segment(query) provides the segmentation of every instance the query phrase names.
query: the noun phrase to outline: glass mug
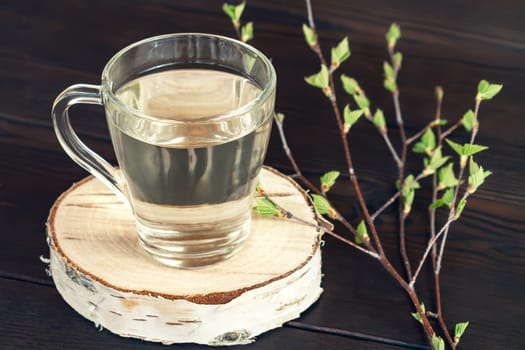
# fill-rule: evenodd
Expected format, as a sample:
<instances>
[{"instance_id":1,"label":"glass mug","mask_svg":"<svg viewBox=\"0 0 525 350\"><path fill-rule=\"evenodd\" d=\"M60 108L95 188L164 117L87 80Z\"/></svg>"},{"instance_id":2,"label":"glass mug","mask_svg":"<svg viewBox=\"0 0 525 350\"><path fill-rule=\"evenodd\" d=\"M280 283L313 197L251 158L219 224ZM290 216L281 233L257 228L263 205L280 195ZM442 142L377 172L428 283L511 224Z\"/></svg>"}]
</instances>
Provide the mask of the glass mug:
<instances>
[{"instance_id":1,"label":"glass mug","mask_svg":"<svg viewBox=\"0 0 525 350\"><path fill-rule=\"evenodd\" d=\"M54 102L52 113L55 132L62 147L73 160L105 184L129 205L135 217L140 245L157 260L166 265L183 268L200 267L224 260L238 250L250 231L253 194L266 151L270 134L275 97L276 75L271 62L257 49L233 39L207 34L190 33L164 35L142 40L123 49L108 61L103 71L100 86L83 84L72 85L61 93ZM78 103L103 105L112 142L120 172L90 149L78 138L69 121L68 108Z\"/></svg>"}]
</instances>

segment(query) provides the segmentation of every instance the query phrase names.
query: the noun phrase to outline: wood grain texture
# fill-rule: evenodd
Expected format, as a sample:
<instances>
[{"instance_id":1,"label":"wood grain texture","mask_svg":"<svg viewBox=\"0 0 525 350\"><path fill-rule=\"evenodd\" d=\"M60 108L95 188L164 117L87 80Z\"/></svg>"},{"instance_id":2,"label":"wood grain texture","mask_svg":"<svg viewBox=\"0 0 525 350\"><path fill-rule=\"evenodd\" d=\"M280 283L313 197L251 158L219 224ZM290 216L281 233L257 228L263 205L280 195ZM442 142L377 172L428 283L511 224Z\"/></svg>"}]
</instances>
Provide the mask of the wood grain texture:
<instances>
[{"instance_id":1,"label":"wood grain texture","mask_svg":"<svg viewBox=\"0 0 525 350\"><path fill-rule=\"evenodd\" d=\"M495 173L470 201L461 221L453 227L444 262L443 281L444 313L450 324L468 319L471 323L462 341L463 349L525 349L523 321L525 278L525 215L525 159L522 155L525 148L525 83L525 6L522 1L452 1L325 0L313 2L323 47L327 49L348 34L353 55L340 70L359 79L373 103L385 110L390 130L395 133L390 95L382 88L381 64L386 57L384 33L393 20L402 25L403 37L397 46L405 55L400 77L401 103L409 136L417 131L434 115L433 87L440 83L445 89L443 116L453 122L472 106L476 86L480 78L505 84L501 95L481 106L479 143L490 146L490 150L481 154L478 162ZM55 197L86 174L61 152L50 123L50 107L55 96L68 85L77 82L97 83L105 61L114 53L129 43L154 34L197 31L234 35L229 22L220 11L221 2L209 0L186 2L167 0L146 1L58 0L48 2L5 0L0 8L0 225L4 228L0 234L0 311L14 315L0 318L0 341L2 349L53 348L94 349L160 349L164 347L120 338L98 330L70 310L53 288L41 284L47 279L38 256L47 252L43 225ZM319 70L317 59L305 46L299 26L307 20L303 1L249 0L244 19L255 21L255 45L272 58L278 74L277 110L285 114L289 142L303 171L313 181L327 169L344 169L344 160L328 103L319 91L304 84L304 77ZM403 293L373 260L327 237L324 252L324 295L300 321L313 325L326 326L389 337L422 344L424 340ZM365 199L376 209L393 190L395 165L385 159L386 149L373 129L363 124L351 138L357 173L363 184ZM284 328L261 337L250 349L389 349L387 346L309 331ZM76 109L74 122L82 138L105 157L114 160L101 109ZM426 238L428 220L424 209L409 220L409 255L414 262ZM358 221L358 212L347 179L333 188L333 199L350 219ZM388 255L396 257L396 210L389 210L378 222ZM266 163L286 172L291 170L276 134L272 136ZM429 275L426 270L417 286L428 301ZM420 205L431 195L422 193ZM351 99L340 98L341 107ZM409 167L419 168L419 159ZM466 137L460 132L457 141Z\"/></svg>"},{"instance_id":2,"label":"wood grain texture","mask_svg":"<svg viewBox=\"0 0 525 350\"><path fill-rule=\"evenodd\" d=\"M251 233L239 252L225 261L195 270L174 269L160 264L150 257L140 246L133 216L124 203L99 181L91 176L74 185L60 196L51 209L47 225L51 248L68 267L109 288L119 291L169 299L180 299L199 304L225 304L247 291L284 278L308 264L319 249L320 233L316 228L296 221L253 215ZM264 167L259 176L259 180L268 195L281 205L313 225L317 222L316 214L302 190L290 179L270 168Z\"/></svg>"}]
</instances>

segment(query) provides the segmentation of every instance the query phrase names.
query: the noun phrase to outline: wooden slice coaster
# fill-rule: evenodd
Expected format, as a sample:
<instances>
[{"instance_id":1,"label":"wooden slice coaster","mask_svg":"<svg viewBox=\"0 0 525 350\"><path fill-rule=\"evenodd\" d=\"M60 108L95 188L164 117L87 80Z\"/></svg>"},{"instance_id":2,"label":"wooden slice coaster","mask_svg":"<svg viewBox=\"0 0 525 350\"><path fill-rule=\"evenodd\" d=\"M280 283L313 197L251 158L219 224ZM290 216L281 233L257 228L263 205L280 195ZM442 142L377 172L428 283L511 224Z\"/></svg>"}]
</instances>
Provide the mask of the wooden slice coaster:
<instances>
[{"instance_id":1,"label":"wooden slice coaster","mask_svg":"<svg viewBox=\"0 0 525 350\"><path fill-rule=\"evenodd\" d=\"M114 194L95 178L88 177L72 187L60 196L52 208L47 223L48 240L50 248L50 270L57 289L66 302L84 317L120 336L131 337L168 344L189 342L212 345L229 345L250 343L258 335L297 317L318 299L321 293L321 254L320 245L321 233L312 227L289 219L261 217L254 212L250 236L237 254L227 260L208 267L194 270L184 270L167 267L155 261L139 245L133 217L125 205ZM270 168L263 168L259 180L271 198L298 217L314 223L317 216L306 195L294 181Z\"/></svg>"}]
</instances>

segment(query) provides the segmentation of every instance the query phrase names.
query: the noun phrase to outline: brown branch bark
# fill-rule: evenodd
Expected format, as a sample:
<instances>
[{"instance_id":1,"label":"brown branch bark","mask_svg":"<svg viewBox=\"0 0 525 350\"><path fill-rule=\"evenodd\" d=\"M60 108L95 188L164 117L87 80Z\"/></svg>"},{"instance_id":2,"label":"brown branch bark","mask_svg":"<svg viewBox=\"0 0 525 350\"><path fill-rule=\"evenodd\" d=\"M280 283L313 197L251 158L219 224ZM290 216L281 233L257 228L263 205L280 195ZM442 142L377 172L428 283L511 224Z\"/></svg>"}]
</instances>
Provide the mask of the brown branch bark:
<instances>
[{"instance_id":1,"label":"brown branch bark","mask_svg":"<svg viewBox=\"0 0 525 350\"><path fill-rule=\"evenodd\" d=\"M343 121L337 102L335 90L335 86L333 76L333 71L329 70L329 75L330 91L327 95L334 113L340 134L346 161L348 173L356 194L367 225L371 232L372 238L379 255L384 255L384 251L376 229L365 202L354 168L346 134L344 131L344 126ZM309 24L317 38L318 34L315 25L310 0L306 0L309 22ZM315 45L311 47L318 57L321 63L327 67L329 67L323 53L318 41L317 39Z\"/></svg>"},{"instance_id":2,"label":"brown branch bark","mask_svg":"<svg viewBox=\"0 0 525 350\"><path fill-rule=\"evenodd\" d=\"M437 265L437 250L436 248L437 244L433 244L431 251L431 259L433 271L434 294L436 313L436 317L442 333L452 350L457 349L451 336L443 316L442 308L440 280L439 275L436 271ZM437 101L434 122L436 126L437 140L437 147L441 147L443 143L442 130L440 122L441 118L442 102L442 95L437 92L440 87L436 87L436 95ZM429 209L430 223L430 240L436 240L436 209L431 205ZM437 173L434 173L432 179L432 204L437 200L438 190L438 184Z\"/></svg>"},{"instance_id":3,"label":"brown branch bark","mask_svg":"<svg viewBox=\"0 0 525 350\"><path fill-rule=\"evenodd\" d=\"M443 317L440 282L440 275L444 250L448 236L450 225L448 225L444 233L434 267L434 277L435 293L438 321L449 346L454 350L456 349L456 344L450 335ZM454 196L449 214L449 221L451 217L455 217L455 208L458 201L459 191L461 187L461 183L464 175L466 164L463 164L460 168L460 172L458 178L458 184L454 192ZM475 104L474 119L476 122L472 131L469 143L473 144L477 135L479 128L477 121L481 99L476 98ZM462 125L462 118L455 125L446 131L453 130ZM468 196L468 192L465 192L462 199L466 199ZM439 139L441 140L446 136L444 132Z\"/></svg>"},{"instance_id":4,"label":"brown branch bark","mask_svg":"<svg viewBox=\"0 0 525 350\"><path fill-rule=\"evenodd\" d=\"M446 130L441 133L440 139L443 140L449 135L453 132L459 127L462 125L462 119L460 119L460 120Z\"/></svg>"},{"instance_id":5,"label":"brown branch bark","mask_svg":"<svg viewBox=\"0 0 525 350\"><path fill-rule=\"evenodd\" d=\"M434 330L421 306L421 303L412 285L408 284L407 280L412 280L412 274L409 261L406 252L406 247L404 233L404 226L405 216L402 210L404 206L400 205L400 239L402 248L401 252L408 278L405 280L392 265L384 253L373 219L369 212L363 197L353 165L352 159L340 111L338 107L333 79L333 72L330 68L329 74L330 90L324 93L329 98L339 129L349 175L354 188L367 225L371 232L373 240L378 252L378 259L383 267L400 285L405 290L413 304L416 310L421 317L421 321L428 343L432 345L432 338L435 334ZM407 151L407 140L403 123L399 102L399 92L393 94L396 118L400 130L400 134L402 141L402 150L401 161L399 164L399 177L401 186L404 180L404 166L406 161ZM318 34L316 29L310 0L306 0L306 5L310 27L318 39ZM322 65L328 67L320 46L317 39L315 43L311 48L316 53ZM390 50L391 58L394 53Z\"/></svg>"},{"instance_id":6,"label":"brown branch bark","mask_svg":"<svg viewBox=\"0 0 525 350\"><path fill-rule=\"evenodd\" d=\"M457 203L460 187L464 175L466 164L462 164L460 167L460 172L458 178L458 184L455 190L450 213L449 212L449 217L455 215L455 207ZM441 269L444 250L446 244L446 240L448 236L448 230L447 230L442 240L437 259L437 272L439 273ZM479 127L476 123L472 130L471 137L469 142L472 146L478 133ZM481 101L480 99L476 99L475 109L474 114L474 120L477 121L478 119L479 108Z\"/></svg>"},{"instance_id":7,"label":"brown branch bark","mask_svg":"<svg viewBox=\"0 0 525 350\"><path fill-rule=\"evenodd\" d=\"M343 242L364 253L376 259L379 259L379 255L375 252L364 248L352 241L338 234L333 231L319 225L314 224L295 215L291 212L284 208L274 201L266 194L264 192L263 196L282 212L286 218L294 220L323 232Z\"/></svg>"},{"instance_id":8,"label":"brown branch bark","mask_svg":"<svg viewBox=\"0 0 525 350\"><path fill-rule=\"evenodd\" d=\"M398 125L400 135L402 148L401 153L401 159L398 165L398 180L402 189L405 176L405 168L408 144L399 100L399 89L396 87L392 94L396 118L396 121ZM406 247L405 227L406 217L408 215L404 212L403 197L399 196L399 236L400 252L406 275L409 281L412 277L412 270ZM394 48L388 45L388 51L391 63L394 68L394 81L397 81L400 66L394 62Z\"/></svg>"}]
</instances>

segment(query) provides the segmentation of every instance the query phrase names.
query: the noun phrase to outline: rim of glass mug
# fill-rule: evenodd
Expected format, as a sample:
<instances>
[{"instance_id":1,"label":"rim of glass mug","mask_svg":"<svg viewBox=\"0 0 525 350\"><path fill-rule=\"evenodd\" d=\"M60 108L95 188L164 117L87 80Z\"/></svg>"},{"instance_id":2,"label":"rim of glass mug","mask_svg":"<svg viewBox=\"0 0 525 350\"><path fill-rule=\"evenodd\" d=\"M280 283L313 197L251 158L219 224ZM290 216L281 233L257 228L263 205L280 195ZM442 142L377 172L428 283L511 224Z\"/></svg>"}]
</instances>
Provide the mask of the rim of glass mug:
<instances>
[{"instance_id":1,"label":"rim of glass mug","mask_svg":"<svg viewBox=\"0 0 525 350\"><path fill-rule=\"evenodd\" d=\"M224 36L204 33L191 32L189 33L179 33L165 34L146 38L131 44L125 47L112 56L103 69L101 80L101 92L109 98L113 104L126 111L138 117L172 125L176 124L201 123L208 123L216 121L220 121L242 115L263 105L275 90L276 84L276 72L271 62L266 55L256 48L239 40ZM265 86L261 86L262 91L257 97L245 104L237 108L218 115L192 119L183 119L179 120L175 118L168 120L148 114L133 108L121 101L115 94L110 77L110 71L126 53L137 47L148 44L152 42L186 36L203 37L226 41L242 47L247 50L252 52L256 57L260 58L267 72L268 80Z\"/></svg>"}]
</instances>

